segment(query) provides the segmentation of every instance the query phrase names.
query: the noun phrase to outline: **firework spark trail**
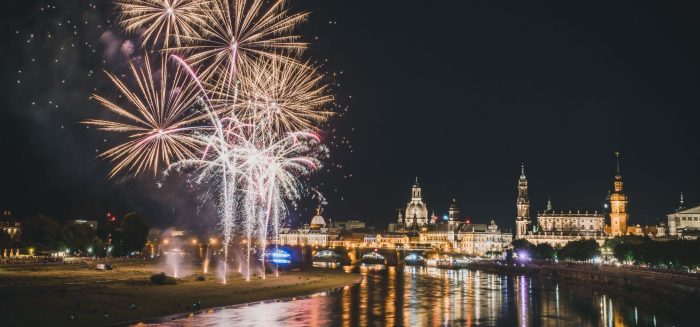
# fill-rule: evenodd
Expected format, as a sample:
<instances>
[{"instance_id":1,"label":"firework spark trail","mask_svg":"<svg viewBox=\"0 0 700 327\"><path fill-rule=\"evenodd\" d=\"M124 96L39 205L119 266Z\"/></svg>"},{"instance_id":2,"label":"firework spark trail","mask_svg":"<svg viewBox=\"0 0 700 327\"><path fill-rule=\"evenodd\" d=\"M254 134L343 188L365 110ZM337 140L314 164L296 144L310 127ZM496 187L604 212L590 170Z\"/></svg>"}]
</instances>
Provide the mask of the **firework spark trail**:
<instances>
[{"instance_id":1,"label":"firework spark trail","mask_svg":"<svg viewBox=\"0 0 700 327\"><path fill-rule=\"evenodd\" d=\"M301 198L303 185L300 178L308 175L321 166L320 158L327 150L315 132L332 114L326 108L332 100L322 75L314 68L297 60L306 46L293 32L297 25L306 20L308 13L290 13L282 0L269 3L261 0L159 0L120 0L118 4L122 26L130 33L142 29L144 45L148 42L165 47L161 53L175 63L175 73L168 75L168 60L164 59L160 77L155 79L147 55L143 69L130 66L136 86L133 90L113 74L108 74L122 95L128 100L129 107L122 107L100 96L94 96L104 107L127 122L104 120L89 120L84 122L106 131L126 133L132 139L101 154L115 164L110 176L126 171L137 174L152 170L155 175L161 166L166 167L164 177L173 171L187 171L196 174L195 182L205 186L216 194L224 249L224 284L226 280L229 251L235 233L238 229L245 235L246 280L250 280L252 251L259 249L265 279L265 253L271 227L274 240L278 240L280 223L287 213L286 201L295 201Z\"/></svg>"}]
</instances>

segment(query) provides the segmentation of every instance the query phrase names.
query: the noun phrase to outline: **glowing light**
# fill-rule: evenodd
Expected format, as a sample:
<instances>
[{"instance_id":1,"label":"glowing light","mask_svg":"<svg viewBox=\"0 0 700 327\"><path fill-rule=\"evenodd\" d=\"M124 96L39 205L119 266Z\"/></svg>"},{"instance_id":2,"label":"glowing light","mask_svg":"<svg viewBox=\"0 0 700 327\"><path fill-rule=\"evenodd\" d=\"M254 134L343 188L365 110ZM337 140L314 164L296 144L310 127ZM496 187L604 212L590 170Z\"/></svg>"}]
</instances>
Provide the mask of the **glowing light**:
<instances>
[{"instance_id":1,"label":"glowing light","mask_svg":"<svg viewBox=\"0 0 700 327\"><path fill-rule=\"evenodd\" d=\"M278 264L287 264L291 263L291 260L292 256L288 253L287 252L280 249L276 249L271 251L267 255L273 263Z\"/></svg>"}]
</instances>

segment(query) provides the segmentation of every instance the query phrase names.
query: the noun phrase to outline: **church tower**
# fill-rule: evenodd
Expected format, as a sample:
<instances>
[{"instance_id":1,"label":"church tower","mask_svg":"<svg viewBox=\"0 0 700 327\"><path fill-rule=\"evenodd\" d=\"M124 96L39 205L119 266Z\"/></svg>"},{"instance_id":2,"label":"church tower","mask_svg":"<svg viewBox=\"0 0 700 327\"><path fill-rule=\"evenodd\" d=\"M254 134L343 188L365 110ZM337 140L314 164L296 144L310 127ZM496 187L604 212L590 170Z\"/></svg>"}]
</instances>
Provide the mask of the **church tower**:
<instances>
[{"instance_id":1,"label":"church tower","mask_svg":"<svg viewBox=\"0 0 700 327\"><path fill-rule=\"evenodd\" d=\"M454 228L459 219L460 212L457 206L455 197L453 199L448 211L448 222L449 230L454 230Z\"/></svg>"},{"instance_id":2,"label":"church tower","mask_svg":"<svg viewBox=\"0 0 700 327\"><path fill-rule=\"evenodd\" d=\"M526 234L527 228L530 223L529 205L528 188L528 184L527 179L525 175L524 168L524 163L521 167L521 173L518 184L518 196L516 202L517 209L516 226L516 238L523 238Z\"/></svg>"},{"instance_id":3,"label":"church tower","mask_svg":"<svg viewBox=\"0 0 700 327\"><path fill-rule=\"evenodd\" d=\"M614 191L610 197L610 217L611 227L610 231L613 236L625 235L627 231L627 226L628 214L627 210L628 200L627 196L623 192L623 183L620 168L620 152L615 152L616 160L616 174L614 178Z\"/></svg>"}]
</instances>

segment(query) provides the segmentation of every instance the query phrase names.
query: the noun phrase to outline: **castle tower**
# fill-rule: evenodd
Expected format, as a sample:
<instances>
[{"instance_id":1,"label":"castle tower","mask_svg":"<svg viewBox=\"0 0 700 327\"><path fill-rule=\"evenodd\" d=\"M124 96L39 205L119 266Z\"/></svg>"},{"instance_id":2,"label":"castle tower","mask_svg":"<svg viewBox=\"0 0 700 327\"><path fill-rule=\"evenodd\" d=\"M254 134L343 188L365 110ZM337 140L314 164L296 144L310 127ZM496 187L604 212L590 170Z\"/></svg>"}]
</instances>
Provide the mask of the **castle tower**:
<instances>
[{"instance_id":1,"label":"castle tower","mask_svg":"<svg viewBox=\"0 0 700 327\"><path fill-rule=\"evenodd\" d=\"M521 238L525 236L527 231L528 226L530 223L529 205L528 188L528 184L527 179L525 175L524 168L524 163L521 167L521 173L518 184L518 196L516 202L517 211L516 224L516 238Z\"/></svg>"},{"instance_id":2,"label":"castle tower","mask_svg":"<svg viewBox=\"0 0 700 327\"><path fill-rule=\"evenodd\" d=\"M610 196L610 217L611 227L610 231L613 236L625 235L627 231L628 211L627 213L628 198L623 192L623 183L620 168L620 152L615 152L616 160L616 174L614 178L614 191Z\"/></svg>"}]
</instances>

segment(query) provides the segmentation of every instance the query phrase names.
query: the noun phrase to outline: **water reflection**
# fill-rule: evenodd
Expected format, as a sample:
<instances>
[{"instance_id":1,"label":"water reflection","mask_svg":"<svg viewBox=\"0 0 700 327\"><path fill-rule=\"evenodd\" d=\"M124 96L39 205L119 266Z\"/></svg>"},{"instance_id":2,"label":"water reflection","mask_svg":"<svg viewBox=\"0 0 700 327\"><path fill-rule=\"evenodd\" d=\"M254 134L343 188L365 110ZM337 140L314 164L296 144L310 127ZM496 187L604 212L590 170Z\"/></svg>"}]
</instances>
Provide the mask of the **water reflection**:
<instances>
[{"instance_id":1,"label":"water reflection","mask_svg":"<svg viewBox=\"0 0 700 327\"><path fill-rule=\"evenodd\" d=\"M585 287L575 287L553 283L535 277L498 275L469 270L445 270L433 268L409 267L402 271L391 268L381 272L364 272L362 283L331 294L324 294L297 300L256 304L220 310L162 324L164 326L296 326L441 326L445 325L528 326L665 326L670 324L649 312L613 299L603 294L597 294Z\"/></svg>"}]
</instances>

